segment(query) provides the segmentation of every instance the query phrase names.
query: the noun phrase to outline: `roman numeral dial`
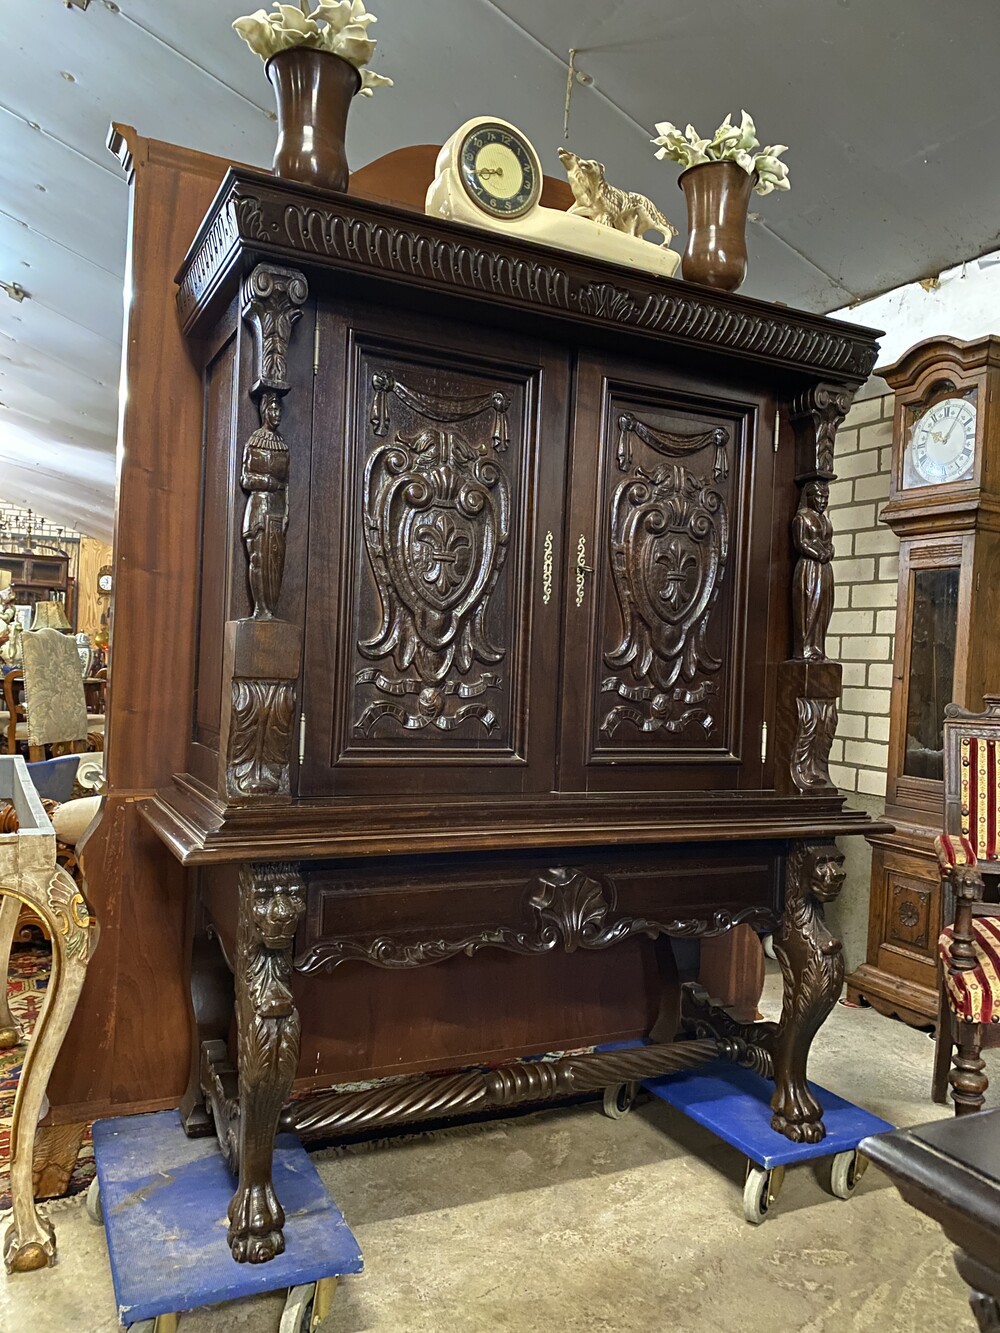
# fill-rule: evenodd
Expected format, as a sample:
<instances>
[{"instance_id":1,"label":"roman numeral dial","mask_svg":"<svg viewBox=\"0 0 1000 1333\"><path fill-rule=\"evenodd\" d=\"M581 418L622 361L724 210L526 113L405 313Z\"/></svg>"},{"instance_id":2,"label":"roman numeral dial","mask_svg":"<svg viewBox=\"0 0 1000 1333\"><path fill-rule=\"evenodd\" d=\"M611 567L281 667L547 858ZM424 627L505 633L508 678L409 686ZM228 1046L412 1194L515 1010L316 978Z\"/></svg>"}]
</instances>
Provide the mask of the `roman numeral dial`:
<instances>
[{"instance_id":1,"label":"roman numeral dial","mask_svg":"<svg viewBox=\"0 0 1000 1333\"><path fill-rule=\"evenodd\" d=\"M919 416L912 426L904 457L904 487L940 484L965 480L972 476L975 464L977 415L975 401L967 397L949 397L935 403Z\"/></svg>"}]
</instances>

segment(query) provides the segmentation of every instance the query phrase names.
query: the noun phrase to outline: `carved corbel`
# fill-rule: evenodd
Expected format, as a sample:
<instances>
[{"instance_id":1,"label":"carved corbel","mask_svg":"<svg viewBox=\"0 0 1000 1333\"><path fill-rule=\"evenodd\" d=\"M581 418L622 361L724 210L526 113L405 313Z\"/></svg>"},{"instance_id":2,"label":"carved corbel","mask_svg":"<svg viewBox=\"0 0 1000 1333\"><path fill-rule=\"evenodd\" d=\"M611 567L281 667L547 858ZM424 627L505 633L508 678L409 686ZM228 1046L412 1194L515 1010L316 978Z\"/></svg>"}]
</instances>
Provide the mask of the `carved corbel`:
<instances>
[{"instance_id":1,"label":"carved corbel","mask_svg":"<svg viewBox=\"0 0 1000 1333\"><path fill-rule=\"evenodd\" d=\"M853 391L838 385L819 383L795 397L791 405L790 418L796 437L796 468L800 485L809 479L820 478L832 480L834 476L834 449L836 432L849 411L853 397Z\"/></svg>"}]
</instances>

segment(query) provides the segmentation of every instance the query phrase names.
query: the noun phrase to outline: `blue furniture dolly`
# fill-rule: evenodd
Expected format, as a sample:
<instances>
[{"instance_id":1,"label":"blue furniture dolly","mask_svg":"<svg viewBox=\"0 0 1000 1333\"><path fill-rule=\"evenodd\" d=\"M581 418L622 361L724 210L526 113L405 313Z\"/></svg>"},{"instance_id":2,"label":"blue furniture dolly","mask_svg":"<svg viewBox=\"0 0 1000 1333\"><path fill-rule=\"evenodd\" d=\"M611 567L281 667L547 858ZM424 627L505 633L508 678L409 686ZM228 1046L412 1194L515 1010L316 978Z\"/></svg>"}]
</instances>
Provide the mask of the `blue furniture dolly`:
<instances>
[{"instance_id":1,"label":"blue furniture dolly","mask_svg":"<svg viewBox=\"0 0 1000 1333\"><path fill-rule=\"evenodd\" d=\"M235 1263L227 1243L227 1209L233 1183L214 1138L187 1139L176 1111L95 1121L93 1132L97 1176L88 1196L88 1210L95 1221L104 1221L119 1319L135 1333L176 1333L180 1311L285 1288L290 1289L278 1333L311 1333L329 1310L339 1276L362 1272L363 1263L359 1245L296 1136L278 1135L274 1157L274 1181L287 1215L295 1224L287 1229L285 1252L265 1264Z\"/></svg>"},{"instance_id":2,"label":"blue furniture dolly","mask_svg":"<svg viewBox=\"0 0 1000 1333\"><path fill-rule=\"evenodd\" d=\"M891 1131L895 1126L810 1082L809 1087L821 1105L827 1134L819 1143L794 1143L772 1129L770 1103L774 1085L751 1070L720 1060L703 1068L608 1088L604 1096L604 1113L618 1119L630 1110L640 1086L652 1095L674 1107L747 1155L747 1168L743 1199L745 1220L756 1225L764 1221L777 1198L787 1165L819 1158L830 1158L829 1186L832 1193L843 1200L851 1196L868 1163L858 1151L858 1144L867 1136Z\"/></svg>"}]
</instances>

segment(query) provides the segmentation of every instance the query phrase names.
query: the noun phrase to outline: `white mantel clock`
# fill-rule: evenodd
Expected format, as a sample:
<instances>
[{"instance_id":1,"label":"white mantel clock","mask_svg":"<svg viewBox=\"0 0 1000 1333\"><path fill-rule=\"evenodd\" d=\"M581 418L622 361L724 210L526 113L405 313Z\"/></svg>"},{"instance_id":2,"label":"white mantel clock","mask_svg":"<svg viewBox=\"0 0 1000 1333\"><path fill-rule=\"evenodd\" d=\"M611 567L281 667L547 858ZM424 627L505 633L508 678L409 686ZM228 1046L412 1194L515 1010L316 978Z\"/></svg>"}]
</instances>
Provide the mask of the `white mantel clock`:
<instances>
[{"instance_id":1,"label":"white mantel clock","mask_svg":"<svg viewBox=\"0 0 1000 1333\"><path fill-rule=\"evenodd\" d=\"M475 117L458 128L442 146L436 162L434 180L426 195L425 212L497 232L514 234L518 238L673 277L681 256L669 248L670 232L662 246L577 213L543 207L540 202L543 178L540 160L534 146L515 126L497 117ZM623 210L633 203L650 204L643 196L624 193L604 184L602 167L601 187L622 202Z\"/></svg>"}]
</instances>

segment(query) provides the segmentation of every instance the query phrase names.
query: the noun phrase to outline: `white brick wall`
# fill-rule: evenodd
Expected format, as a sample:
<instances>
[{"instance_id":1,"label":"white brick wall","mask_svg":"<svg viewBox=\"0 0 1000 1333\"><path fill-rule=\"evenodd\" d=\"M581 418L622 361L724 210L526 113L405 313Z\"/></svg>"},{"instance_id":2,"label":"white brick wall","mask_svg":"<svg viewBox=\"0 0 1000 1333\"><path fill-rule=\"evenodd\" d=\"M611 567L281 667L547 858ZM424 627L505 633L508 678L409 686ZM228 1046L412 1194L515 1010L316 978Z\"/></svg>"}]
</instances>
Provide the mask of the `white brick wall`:
<instances>
[{"instance_id":1,"label":"white brick wall","mask_svg":"<svg viewBox=\"0 0 1000 1333\"><path fill-rule=\"evenodd\" d=\"M836 480L830 487L830 514L835 536L834 574L837 592L827 640L827 654L844 663L844 683L838 728L831 753L830 776L845 791L884 797L888 754L888 725L898 568L898 538L876 518L887 497L891 459L893 395L867 398L855 404L837 435L835 462Z\"/></svg>"}]
</instances>

